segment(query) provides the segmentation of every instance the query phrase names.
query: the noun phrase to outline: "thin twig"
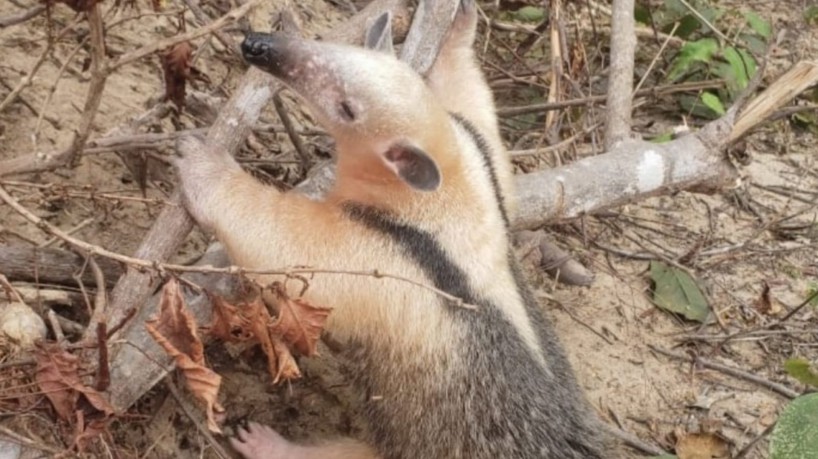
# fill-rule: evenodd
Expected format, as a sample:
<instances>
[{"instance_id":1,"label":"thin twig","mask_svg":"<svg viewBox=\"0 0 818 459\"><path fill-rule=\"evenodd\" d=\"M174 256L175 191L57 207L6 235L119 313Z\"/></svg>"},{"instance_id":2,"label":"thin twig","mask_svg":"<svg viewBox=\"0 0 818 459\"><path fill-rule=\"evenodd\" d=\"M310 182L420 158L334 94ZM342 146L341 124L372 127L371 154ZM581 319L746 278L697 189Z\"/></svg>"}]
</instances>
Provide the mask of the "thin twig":
<instances>
[{"instance_id":1,"label":"thin twig","mask_svg":"<svg viewBox=\"0 0 818 459\"><path fill-rule=\"evenodd\" d=\"M154 42L123 55L115 61L108 64L105 70L108 74L125 65L153 54L158 51L165 49L182 42L190 41L218 30L233 24L240 18L247 14L252 8L258 4L262 0L251 0L241 6L232 10L212 23L189 32L165 39Z\"/></svg>"},{"instance_id":2,"label":"thin twig","mask_svg":"<svg viewBox=\"0 0 818 459\"><path fill-rule=\"evenodd\" d=\"M628 432L608 424L604 424L609 433L620 440L625 444L645 453L655 456L659 456L668 454L668 452L657 446L645 442L636 436Z\"/></svg>"},{"instance_id":3,"label":"thin twig","mask_svg":"<svg viewBox=\"0 0 818 459\"><path fill-rule=\"evenodd\" d=\"M758 435L751 441L740 450L733 459L740 459L744 458L761 439L770 434L775 427L776 423L774 422Z\"/></svg>"},{"instance_id":4,"label":"thin twig","mask_svg":"<svg viewBox=\"0 0 818 459\"><path fill-rule=\"evenodd\" d=\"M580 106L605 102L608 95L598 95L562 101L554 103L537 103L523 106L501 107L497 109L497 115L503 117L514 116L553 110L558 110L571 107ZM724 80L719 79L697 82L688 82L677 84L660 85L650 88L640 89L633 94L636 96L651 96L658 97L680 92L697 91L702 89L719 88L724 87Z\"/></svg>"},{"instance_id":5,"label":"thin twig","mask_svg":"<svg viewBox=\"0 0 818 459\"><path fill-rule=\"evenodd\" d=\"M68 55L62 65L59 69L45 100L42 104L34 130L32 138L36 139L39 134L42 122L48 109L51 105L51 101L56 91L58 84L69 65L73 60L76 55L85 45L88 41L88 35L82 39L80 43L76 45Z\"/></svg>"},{"instance_id":6,"label":"thin twig","mask_svg":"<svg viewBox=\"0 0 818 459\"><path fill-rule=\"evenodd\" d=\"M6 16L0 17L0 29L2 29L28 20L42 13L46 8L46 4L38 4L28 9L13 13Z\"/></svg>"},{"instance_id":7,"label":"thin twig","mask_svg":"<svg viewBox=\"0 0 818 459\"><path fill-rule=\"evenodd\" d=\"M227 459L231 457L221 446L215 439L206 427L199 416L195 415L193 411L183 397L178 389L169 378L165 378L166 385L171 395L188 418L196 427L199 432L207 441L214 451L220 458Z\"/></svg>"},{"instance_id":8,"label":"thin twig","mask_svg":"<svg viewBox=\"0 0 818 459\"><path fill-rule=\"evenodd\" d=\"M736 377L760 385L791 399L798 397L800 393L781 384L770 381L748 372L699 357L692 357L686 354L671 351L652 345L647 345L650 349L665 356L695 364L703 365L703 367L719 371L728 375Z\"/></svg>"},{"instance_id":9,"label":"thin twig","mask_svg":"<svg viewBox=\"0 0 818 459\"><path fill-rule=\"evenodd\" d=\"M55 43L61 39L77 25L79 24L81 17L77 17L57 34L53 39L48 41L45 48L31 69L15 88L8 94L0 104L0 112L2 112L16 99L20 92L33 82L35 75L50 53L53 48Z\"/></svg>"},{"instance_id":10,"label":"thin twig","mask_svg":"<svg viewBox=\"0 0 818 459\"><path fill-rule=\"evenodd\" d=\"M81 121L71 145L68 156L65 160L67 164L72 163L77 154L84 146L89 136L101 102L103 93L107 80L105 69L106 52L104 38L104 27L101 7L98 2L94 2L86 14L88 22L91 50L91 79L81 117Z\"/></svg>"},{"instance_id":11,"label":"thin twig","mask_svg":"<svg viewBox=\"0 0 818 459\"><path fill-rule=\"evenodd\" d=\"M280 91L272 97L275 109L288 135L300 158L301 162L302 172L305 174L311 168L312 162L309 154L303 142L297 133L294 125L280 96Z\"/></svg>"},{"instance_id":12,"label":"thin twig","mask_svg":"<svg viewBox=\"0 0 818 459\"><path fill-rule=\"evenodd\" d=\"M96 287L96 293L93 310L83 340L90 344L98 337L94 335L97 332L95 324L105 323L104 317L107 306L107 293L104 273L96 262L93 257L88 257L88 265L92 271L94 276Z\"/></svg>"}]
</instances>

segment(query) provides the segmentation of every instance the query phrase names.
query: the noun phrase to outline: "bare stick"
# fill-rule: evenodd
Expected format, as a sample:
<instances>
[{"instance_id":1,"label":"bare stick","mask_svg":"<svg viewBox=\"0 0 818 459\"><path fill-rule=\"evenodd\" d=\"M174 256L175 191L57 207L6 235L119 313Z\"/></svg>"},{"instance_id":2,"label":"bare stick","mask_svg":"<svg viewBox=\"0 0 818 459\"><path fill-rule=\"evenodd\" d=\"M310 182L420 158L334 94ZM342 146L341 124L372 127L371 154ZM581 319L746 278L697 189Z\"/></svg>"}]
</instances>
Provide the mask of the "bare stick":
<instances>
[{"instance_id":1,"label":"bare stick","mask_svg":"<svg viewBox=\"0 0 818 459\"><path fill-rule=\"evenodd\" d=\"M669 454L661 448L643 441L635 435L608 424L604 424L606 430L625 444L645 453L655 456L659 456Z\"/></svg>"},{"instance_id":2,"label":"bare stick","mask_svg":"<svg viewBox=\"0 0 818 459\"><path fill-rule=\"evenodd\" d=\"M96 287L96 293L93 311L90 318L88 326L82 340L85 344L92 344L98 337L98 323L105 327L105 322L104 317L107 305L107 292L104 274L93 257L88 257L88 264L94 276Z\"/></svg>"},{"instance_id":3,"label":"bare stick","mask_svg":"<svg viewBox=\"0 0 818 459\"><path fill-rule=\"evenodd\" d=\"M14 13L0 18L0 29L8 27L28 20L42 13L47 7L43 4L38 4L28 9Z\"/></svg>"},{"instance_id":4,"label":"bare stick","mask_svg":"<svg viewBox=\"0 0 818 459\"><path fill-rule=\"evenodd\" d=\"M745 107L741 114L735 123L728 141L733 141L741 137L748 131L770 116L777 110L807 88L815 84L818 79L818 62L812 61L801 61L796 64L786 73L777 80Z\"/></svg>"},{"instance_id":5,"label":"bare stick","mask_svg":"<svg viewBox=\"0 0 818 459\"><path fill-rule=\"evenodd\" d=\"M52 40L48 41L45 48L31 69L15 88L0 102L0 112L4 111L8 105L12 103L15 100L22 90L32 83L35 75L46 59L53 48L54 44L58 41L74 28L80 21L80 17L75 19L58 33Z\"/></svg>"},{"instance_id":6,"label":"bare stick","mask_svg":"<svg viewBox=\"0 0 818 459\"><path fill-rule=\"evenodd\" d=\"M732 367L711 361L698 357L692 357L688 355L671 351L652 345L648 345L650 349L661 354L678 360L682 360L690 363L699 364L706 368L716 370L731 376L758 384L791 399L798 397L800 393L789 388L781 384L770 381L748 372Z\"/></svg>"},{"instance_id":7,"label":"bare stick","mask_svg":"<svg viewBox=\"0 0 818 459\"><path fill-rule=\"evenodd\" d=\"M499 117L514 116L553 110L558 110L571 107L590 105L606 101L607 95L595 95L586 97L556 102L537 103L523 106L500 107L496 110ZM719 88L724 87L725 81L717 78L716 80L686 82L675 84L661 85L650 88L636 90L634 96L646 96L659 97L680 92L697 91L704 89Z\"/></svg>"},{"instance_id":8,"label":"bare stick","mask_svg":"<svg viewBox=\"0 0 818 459\"><path fill-rule=\"evenodd\" d=\"M189 41L214 32L218 30L233 24L239 19L244 16L255 6L261 1L259 0L251 0L241 6L232 10L212 23L189 32L154 42L127 53L123 55L115 61L108 64L105 70L108 74L123 66L132 62L143 58L182 42Z\"/></svg>"},{"instance_id":9,"label":"bare stick","mask_svg":"<svg viewBox=\"0 0 818 459\"><path fill-rule=\"evenodd\" d=\"M76 155L83 147L88 138L101 101L107 78L104 68L106 56L104 38L104 29L101 6L95 1L86 13L88 22L91 47L91 79L79 127L73 140L69 155L66 159L66 163L71 163Z\"/></svg>"},{"instance_id":10,"label":"bare stick","mask_svg":"<svg viewBox=\"0 0 818 459\"><path fill-rule=\"evenodd\" d=\"M35 140L39 133L42 122L49 107L50 107L51 101L56 91L58 84L66 70L78 52L84 47L88 40L86 35L79 44L76 45L65 59L57 74L46 98L42 105L34 130L33 136Z\"/></svg>"},{"instance_id":11,"label":"bare stick","mask_svg":"<svg viewBox=\"0 0 818 459\"><path fill-rule=\"evenodd\" d=\"M636 44L634 12L634 0L614 0L612 6L611 57L607 95L607 110L605 140L605 149L610 149L631 137L631 117L633 98L633 86L634 60Z\"/></svg>"},{"instance_id":12,"label":"bare stick","mask_svg":"<svg viewBox=\"0 0 818 459\"><path fill-rule=\"evenodd\" d=\"M273 97L274 108L279 116L290 139L301 161L302 172L304 173L309 169L312 164L309 154L299 135L298 135L285 106L284 105L279 93L276 93Z\"/></svg>"},{"instance_id":13,"label":"bare stick","mask_svg":"<svg viewBox=\"0 0 818 459\"><path fill-rule=\"evenodd\" d=\"M0 244L0 273L4 274L13 281L37 282L44 284L54 284L70 286L77 286L73 276L84 264L84 258L66 250L50 248L39 249L35 247L28 247ZM119 263L103 258L98 261L100 268L103 272L108 286L112 286L123 271ZM80 278L83 283L94 283L94 278L91 272L83 272Z\"/></svg>"},{"instance_id":14,"label":"bare stick","mask_svg":"<svg viewBox=\"0 0 818 459\"><path fill-rule=\"evenodd\" d=\"M206 25L208 18L204 11L201 9L199 0L184 0L184 2L189 8L200 25ZM220 30L214 30L213 35L231 52L236 53L238 50L235 42L230 37L226 35Z\"/></svg>"}]
</instances>

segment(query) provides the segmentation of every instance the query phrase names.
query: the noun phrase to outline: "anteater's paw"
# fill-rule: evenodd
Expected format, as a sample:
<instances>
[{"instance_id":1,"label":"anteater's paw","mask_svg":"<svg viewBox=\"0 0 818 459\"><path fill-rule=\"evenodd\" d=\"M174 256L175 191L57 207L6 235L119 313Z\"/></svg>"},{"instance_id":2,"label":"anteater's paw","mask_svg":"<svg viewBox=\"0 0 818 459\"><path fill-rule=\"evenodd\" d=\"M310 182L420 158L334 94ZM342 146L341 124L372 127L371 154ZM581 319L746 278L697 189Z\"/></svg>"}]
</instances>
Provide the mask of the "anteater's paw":
<instances>
[{"instance_id":1,"label":"anteater's paw","mask_svg":"<svg viewBox=\"0 0 818 459\"><path fill-rule=\"evenodd\" d=\"M233 448L247 459L288 459L297 457L295 446L269 427L252 422L245 428L238 428L236 437L233 437L229 440Z\"/></svg>"}]
</instances>

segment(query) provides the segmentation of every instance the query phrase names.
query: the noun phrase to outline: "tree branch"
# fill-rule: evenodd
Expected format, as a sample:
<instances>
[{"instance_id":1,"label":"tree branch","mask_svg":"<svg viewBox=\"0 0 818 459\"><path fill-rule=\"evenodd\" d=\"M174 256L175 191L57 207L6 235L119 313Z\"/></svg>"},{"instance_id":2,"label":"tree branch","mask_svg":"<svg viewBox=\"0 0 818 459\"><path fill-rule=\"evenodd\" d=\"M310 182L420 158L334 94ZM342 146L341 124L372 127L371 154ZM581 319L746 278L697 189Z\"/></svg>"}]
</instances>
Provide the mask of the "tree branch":
<instances>
[{"instance_id":1,"label":"tree branch","mask_svg":"<svg viewBox=\"0 0 818 459\"><path fill-rule=\"evenodd\" d=\"M614 0L612 6L611 59L607 92L607 110L605 140L605 149L610 149L631 136L631 118L633 98L633 82L636 42L634 12L634 0Z\"/></svg>"}]
</instances>

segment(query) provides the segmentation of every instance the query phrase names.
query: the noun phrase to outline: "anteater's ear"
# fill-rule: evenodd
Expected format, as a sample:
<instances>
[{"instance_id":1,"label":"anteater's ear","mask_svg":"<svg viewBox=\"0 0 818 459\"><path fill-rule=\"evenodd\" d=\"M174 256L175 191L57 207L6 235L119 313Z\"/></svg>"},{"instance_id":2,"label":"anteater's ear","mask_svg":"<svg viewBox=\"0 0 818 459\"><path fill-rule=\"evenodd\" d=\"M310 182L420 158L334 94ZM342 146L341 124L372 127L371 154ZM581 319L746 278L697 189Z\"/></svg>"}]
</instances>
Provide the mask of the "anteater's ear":
<instances>
[{"instance_id":1,"label":"anteater's ear","mask_svg":"<svg viewBox=\"0 0 818 459\"><path fill-rule=\"evenodd\" d=\"M393 42L391 27L392 13L388 11L380 15L367 30L364 42L364 47L370 49L383 52L394 55Z\"/></svg>"},{"instance_id":2,"label":"anteater's ear","mask_svg":"<svg viewBox=\"0 0 818 459\"><path fill-rule=\"evenodd\" d=\"M441 176L440 171L436 163L427 153L420 149L412 146L401 143L395 143L382 154L382 159L389 168L394 171L396 175L413 188L422 191L434 191L441 185Z\"/></svg>"}]
</instances>

